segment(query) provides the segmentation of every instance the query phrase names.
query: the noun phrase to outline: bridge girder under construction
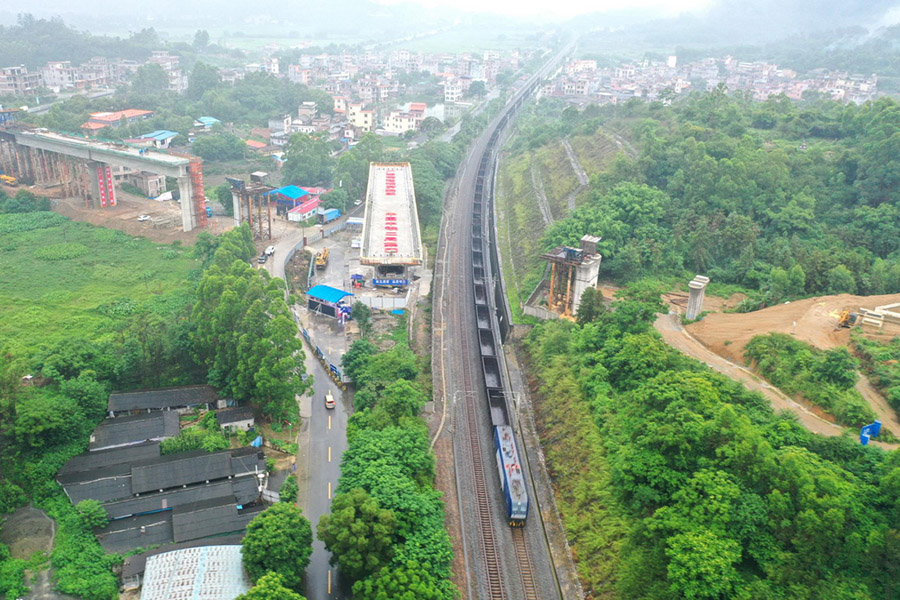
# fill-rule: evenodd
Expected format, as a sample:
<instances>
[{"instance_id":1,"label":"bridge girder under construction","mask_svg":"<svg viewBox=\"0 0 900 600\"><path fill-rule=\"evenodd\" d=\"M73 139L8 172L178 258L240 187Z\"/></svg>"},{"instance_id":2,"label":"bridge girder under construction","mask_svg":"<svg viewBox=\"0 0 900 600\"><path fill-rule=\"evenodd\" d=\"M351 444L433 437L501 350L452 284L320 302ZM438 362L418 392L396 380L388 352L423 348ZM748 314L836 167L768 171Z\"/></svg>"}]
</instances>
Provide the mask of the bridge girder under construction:
<instances>
[{"instance_id":1,"label":"bridge girder under construction","mask_svg":"<svg viewBox=\"0 0 900 600\"><path fill-rule=\"evenodd\" d=\"M119 166L138 171L145 171L176 179L181 200L183 228L186 232L198 227L205 228L207 224L202 168L202 160L197 157L164 152L66 135L44 129L15 126L0 131L0 169L22 181L43 185L61 185L68 196L84 197L86 206L93 208L101 208L116 204L115 192L110 170L111 166Z\"/></svg>"}]
</instances>

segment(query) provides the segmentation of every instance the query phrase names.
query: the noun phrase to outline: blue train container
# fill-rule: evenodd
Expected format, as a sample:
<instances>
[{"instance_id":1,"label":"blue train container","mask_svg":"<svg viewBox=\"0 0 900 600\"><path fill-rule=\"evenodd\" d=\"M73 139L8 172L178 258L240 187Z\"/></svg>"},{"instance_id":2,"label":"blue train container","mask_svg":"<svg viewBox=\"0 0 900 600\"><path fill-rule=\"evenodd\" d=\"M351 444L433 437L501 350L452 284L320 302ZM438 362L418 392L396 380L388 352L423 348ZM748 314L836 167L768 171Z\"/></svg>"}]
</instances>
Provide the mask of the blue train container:
<instances>
[{"instance_id":1,"label":"blue train container","mask_svg":"<svg viewBox=\"0 0 900 600\"><path fill-rule=\"evenodd\" d=\"M510 527L523 527L526 522L529 504L523 471L519 459L512 428L506 425L494 427L494 441L501 488L505 498L506 512Z\"/></svg>"}]
</instances>

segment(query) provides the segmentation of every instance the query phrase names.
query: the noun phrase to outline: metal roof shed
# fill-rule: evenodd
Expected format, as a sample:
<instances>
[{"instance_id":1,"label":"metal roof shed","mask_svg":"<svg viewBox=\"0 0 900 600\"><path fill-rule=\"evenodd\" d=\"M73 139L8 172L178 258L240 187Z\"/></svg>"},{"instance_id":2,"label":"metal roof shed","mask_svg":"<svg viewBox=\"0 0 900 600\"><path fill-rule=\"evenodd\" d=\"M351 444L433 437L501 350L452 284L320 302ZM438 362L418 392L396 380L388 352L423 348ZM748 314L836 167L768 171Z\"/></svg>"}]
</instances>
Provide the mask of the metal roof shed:
<instances>
[{"instance_id":1,"label":"metal roof shed","mask_svg":"<svg viewBox=\"0 0 900 600\"><path fill-rule=\"evenodd\" d=\"M337 304L344 298L354 294L330 286L322 285L317 285L308 290L307 295L308 306L310 310L328 315L328 316L337 317Z\"/></svg>"},{"instance_id":2,"label":"metal roof shed","mask_svg":"<svg viewBox=\"0 0 900 600\"><path fill-rule=\"evenodd\" d=\"M250 581L242 566L241 545L215 545L189 548L158 554L147 558L141 600L171 600L175 599L208 600L231 600L250 590Z\"/></svg>"}]
</instances>

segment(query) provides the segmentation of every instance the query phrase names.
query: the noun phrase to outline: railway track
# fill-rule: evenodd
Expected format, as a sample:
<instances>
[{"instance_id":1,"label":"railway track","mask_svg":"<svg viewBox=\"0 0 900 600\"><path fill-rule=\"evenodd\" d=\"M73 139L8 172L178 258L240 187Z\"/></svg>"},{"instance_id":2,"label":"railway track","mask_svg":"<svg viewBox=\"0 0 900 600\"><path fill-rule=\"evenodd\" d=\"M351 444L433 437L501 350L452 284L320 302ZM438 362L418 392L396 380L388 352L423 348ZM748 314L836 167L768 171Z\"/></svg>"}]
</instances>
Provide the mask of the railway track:
<instances>
[{"instance_id":1,"label":"railway track","mask_svg":"<svg viewBox=\"0 0 900 600\"><path fill-rule=\"evenodd\" d=\"M485 418L492 432L499 421L507 428L506 420L497 420L497 388L503 388L502 358L492 351L485 354L485 347L502 348L502 326L508 326L508 317L487 317L494 301L484 299L492 292L493 281L487 261L492 242L489 233L493 218L482 214L482 207L491 211L490 161L502 131L525 97L520 92L513 105L506 107L507 114L497 118L474 148L458 173L455 201L446 208L435 275L440 280L436 297L435 350L438 360L444 407L440 424L432 442L433 447L443 427L451 394L465 403L464 414L450 410L459 416L459 428L454 440L456 489L466 573L465 597L509 600L550 598L547 581L554 577L552 558L541 556L536 564L530 552L529 540L535 536L534 527L507 527L507 518L495 522L498 512L498 494L506 493L498 489L497 473L487 465L494 463L494 438L484 434ZM486 328L481 322L489 318L493 323ZM482 221L487 223L488 230L483 230Z\"/></svg>"},{"instance_id":2,"label":"railway track","mask_svg":"<svg viewBox=\"0 0 900 600\"><path fill-rule=\"evenodd\" d=\"M467 427L467 439L469 444L478 520L480 527L481 547L486 571L488 598L501 600L506 598L500 559L497 546L497 538L494 528L491 500L485 475L478 422L477 407L473 406L480 395L466 393L464 397ZM475 389L468 358L470 349L468 327L460 337L463 363L463 375L467 390Z\"/></svg>"},{"instance_id":3,"label":"railway track","mask_svg":"<svg viewBox=\"0 0 900 600\"><path fill-rule=\"evenodd\" d=\"M506 594L494 523L491 496L488 487L491 483L485 473L479 424L479 410L484 408L477 405L481 394L472 393L481 387L480 382L473 377L471 361L473 355L471 340L473 325L471 305L472 290L468 286L469 277L459 276L451 278L455 282L453 294L457 298L465 300L455 303L455 320L460 334L457 338L463 383L468 451L475 494L475 499L482 557L484 565L488 598L501 600L507 598ZM450 271L466 271L468 248L464 245L465 236L457 236L454 240L454 264ZM467 207L455 213L456 229L465 232L469 221Z\"/></svg>"},{"instance_id":4,"label":"railway track","mask_svg":"<svg viewBox=\"0 0 900 600\"><path fill-rule=\"evenodd\" d=\"M524 532L524 528L513 528L512 531L513 544L515 548L516 556L523 588L523 592L525 600L539 600L539 595L534 576L531 558L528 549L527 543Z\"/></svg>"}]
</instances>

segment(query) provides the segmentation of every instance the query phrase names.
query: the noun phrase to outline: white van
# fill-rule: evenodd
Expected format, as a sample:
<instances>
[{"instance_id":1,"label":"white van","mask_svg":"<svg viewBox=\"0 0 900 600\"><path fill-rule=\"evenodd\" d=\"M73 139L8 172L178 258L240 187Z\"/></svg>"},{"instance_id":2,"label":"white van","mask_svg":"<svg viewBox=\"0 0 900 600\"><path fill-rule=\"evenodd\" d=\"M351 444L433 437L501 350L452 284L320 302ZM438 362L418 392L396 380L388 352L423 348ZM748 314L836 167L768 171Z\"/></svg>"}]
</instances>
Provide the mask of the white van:
<instances>
[{"instance_id":1,"label":"white van","mask_svg":"<svg viewBox=\"0 0 900 600\"><path fill-rule=\"evenodd\" d=\"M273 245L269 245L265 250L265 254L267 255L271 255L275 253L276 247Z\"/></svg>"}]
</instances>

